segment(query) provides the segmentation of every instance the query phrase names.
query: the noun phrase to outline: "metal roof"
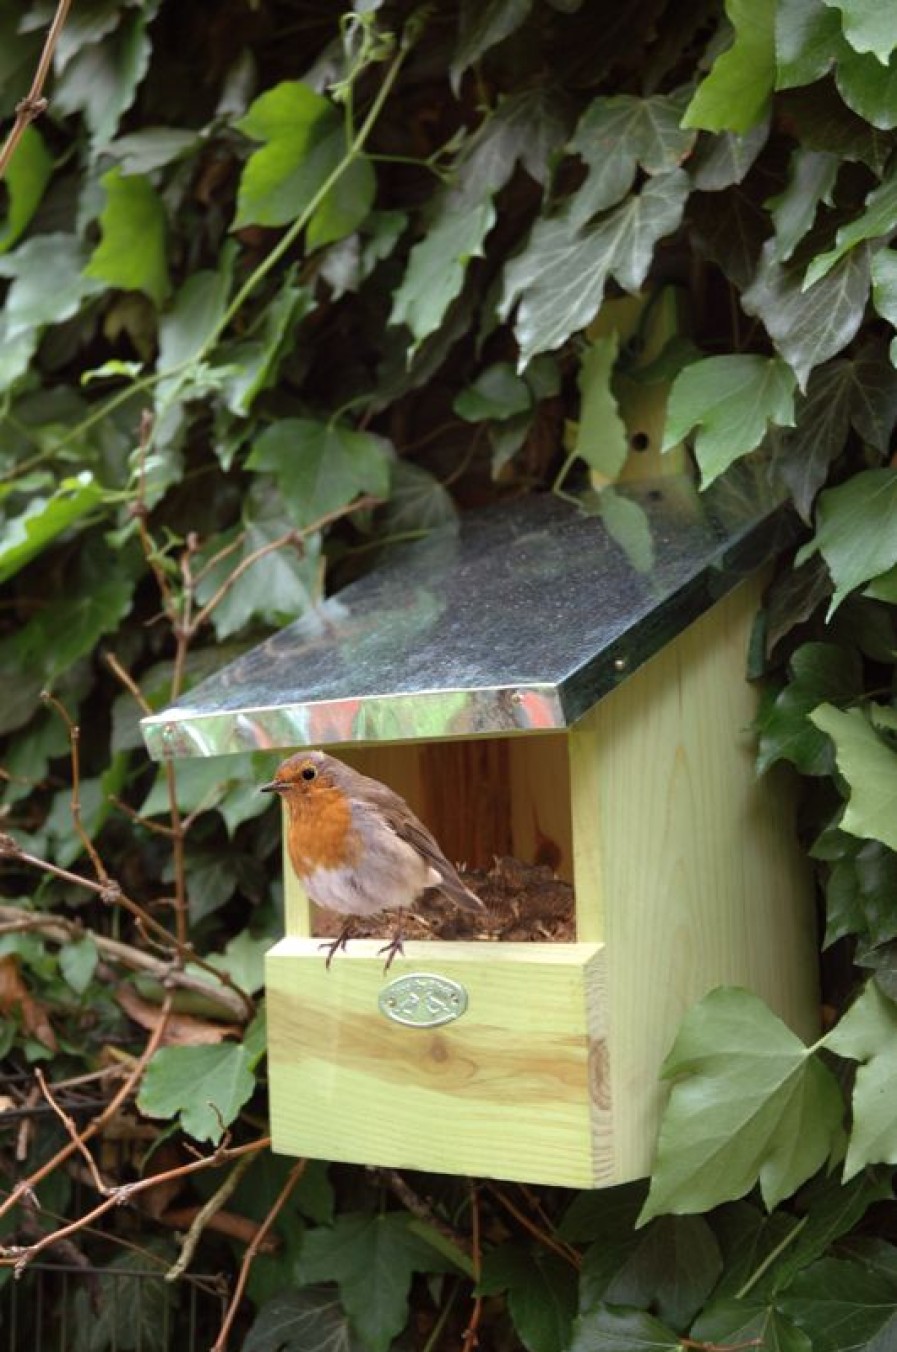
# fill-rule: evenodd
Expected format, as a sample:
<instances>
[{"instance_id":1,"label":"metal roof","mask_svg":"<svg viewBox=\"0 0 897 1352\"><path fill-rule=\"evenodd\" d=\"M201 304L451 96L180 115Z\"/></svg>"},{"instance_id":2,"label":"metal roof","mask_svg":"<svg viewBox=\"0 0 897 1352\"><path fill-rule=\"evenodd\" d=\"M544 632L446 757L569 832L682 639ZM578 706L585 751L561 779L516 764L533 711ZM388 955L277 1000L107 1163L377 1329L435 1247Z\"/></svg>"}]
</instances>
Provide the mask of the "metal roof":
<instances>
[{"instance_id":1,"label":"metal roof","mask_svg":"<svg viewBox=\"0 0 897 1352\"><path fill-rule=\"evenodd\" d=\"M785 543L793 528L757 470L722 478L702 494L685 475L616 488L603 515L550 495L532 495L463 516L458 526L439 529L423 540L396 550L382 565L205 680L171 707L141 722L147 746L153 757L187 757L349 742L387 742L534 732L567 727Z\"/></svg>"}]
</instances>

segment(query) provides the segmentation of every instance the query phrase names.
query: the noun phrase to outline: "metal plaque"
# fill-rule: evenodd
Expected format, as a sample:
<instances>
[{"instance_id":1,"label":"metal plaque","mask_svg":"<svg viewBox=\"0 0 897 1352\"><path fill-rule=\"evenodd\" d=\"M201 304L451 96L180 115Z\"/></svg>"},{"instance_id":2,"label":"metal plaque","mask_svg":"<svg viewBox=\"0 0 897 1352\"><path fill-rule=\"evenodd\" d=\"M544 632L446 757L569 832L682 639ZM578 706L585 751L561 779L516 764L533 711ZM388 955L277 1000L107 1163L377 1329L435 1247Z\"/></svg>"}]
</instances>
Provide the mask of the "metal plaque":
<instances>
[{"instance_id":1,"label":"metal plaque","mask_svg":"<svg viewBox=\"0 0 897 1352\"><path fill-rule=\"evenodd\" d=\"M432 1028L454 1021L466 1011L468 1003L467 991L461 984L448 978L426 973L415 973L392 980L381 992L378 999L379 1009L388 1019L407 1026Z\"/></svg>"}]
</instances>

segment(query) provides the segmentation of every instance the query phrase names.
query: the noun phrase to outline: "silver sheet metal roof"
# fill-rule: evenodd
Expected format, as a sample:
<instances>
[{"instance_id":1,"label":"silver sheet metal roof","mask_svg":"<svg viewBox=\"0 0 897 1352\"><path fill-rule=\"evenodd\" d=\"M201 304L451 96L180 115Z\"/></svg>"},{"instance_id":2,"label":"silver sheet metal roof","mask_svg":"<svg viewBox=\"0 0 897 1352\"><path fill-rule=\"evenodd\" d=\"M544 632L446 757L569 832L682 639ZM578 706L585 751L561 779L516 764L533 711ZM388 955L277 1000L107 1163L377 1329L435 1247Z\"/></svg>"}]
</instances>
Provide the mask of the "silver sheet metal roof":
<instances>
[{"instance_id":1,"label":"silver sheet metal roof","mask_svg":"<svg viewBox=\"0 0 897 1352\"><path fill-rule=\"evenodd\" d=\"M176 704L142 722L147 748L158 759L355 742L388 742L533 732L567 727L785 543L793 528L758 474L728 476L700 495L686 476L618 488L615 518L627 517L626 548L614 540L620 528L551 495L532 495L463 517L458 528L447 527L395 552L384 564L198 685Z\"/></svg>"}]
</instances>

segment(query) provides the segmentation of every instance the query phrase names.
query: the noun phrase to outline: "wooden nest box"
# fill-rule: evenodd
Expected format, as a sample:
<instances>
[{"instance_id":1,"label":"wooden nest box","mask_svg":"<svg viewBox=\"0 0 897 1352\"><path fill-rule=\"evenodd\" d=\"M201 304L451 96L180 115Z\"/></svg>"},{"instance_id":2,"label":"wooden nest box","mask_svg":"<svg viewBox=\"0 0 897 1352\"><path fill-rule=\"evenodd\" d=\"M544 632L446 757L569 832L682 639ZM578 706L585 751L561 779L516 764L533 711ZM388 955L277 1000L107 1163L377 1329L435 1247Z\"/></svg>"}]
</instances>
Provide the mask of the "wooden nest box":
<instances>
[{"instance_id":1,"label":"wooden nest box","mask_svg":"<svg viewBox=\"0 0 897 1352\"><path fill-rule=\"evenodd\" d=\"M616 544L601 518L551 496L533 496L470 516L412 546L199 686L178 705L143 722L147 746L159 758L271 750L271 768L293 749L323 746L400 791L454 860L487 870L495 857L550 861L575 892L574 942L413 940L385 975L377 938L352 940L327 971L305 897L286 868L286 936L266 957L273 1148L293 1155L583 1187L617 1183L649 1172L662 1096L659 1070L686 1009L720 983L749 987L800 1033L812 1034L816 1018L816 955L808 879L798 856L785 782L755 776L751 730L756 698L744 675L747 644L768 562L782 542L782 518L753 482L722 481L700 497L685 474L619 488L638 547Z\"/></svg>"}]
</instances>

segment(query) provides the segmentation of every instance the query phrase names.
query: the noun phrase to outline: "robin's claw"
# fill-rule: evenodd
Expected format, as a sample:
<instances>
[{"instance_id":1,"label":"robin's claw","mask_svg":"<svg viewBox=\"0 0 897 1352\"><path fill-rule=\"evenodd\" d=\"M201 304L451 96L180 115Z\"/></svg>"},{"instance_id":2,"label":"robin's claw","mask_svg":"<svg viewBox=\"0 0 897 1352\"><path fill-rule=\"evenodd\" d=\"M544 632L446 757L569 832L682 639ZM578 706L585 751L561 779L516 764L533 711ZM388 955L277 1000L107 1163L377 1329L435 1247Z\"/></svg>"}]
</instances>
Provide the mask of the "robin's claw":
<instances>
[{"instance_id":1,"label":"robin's claw","mask_svg":"<svg viewBox=\"0 0 897 1352\"><path fill-rule=\"evenodd\" d=\"M377 950L378 954L389 953L383 968L385 974L388 971L395 957L400 954L404 955L403 943L401 934L396 934L388 943Z\"/></svg>"},{"instance_id":2,"label":"robin's claw","mask_svg":"<svg viewBox=\"0 0 897 1352\"><path fill-rule=\"evenodd\" d=\"M335 953L341 950L345 951L348 940L351 936L352 924L350 920L344 925L336 939L322 942L318 945L319 949L328 951L324 968L329 969Z\"/></svg>"}]
</instances>

